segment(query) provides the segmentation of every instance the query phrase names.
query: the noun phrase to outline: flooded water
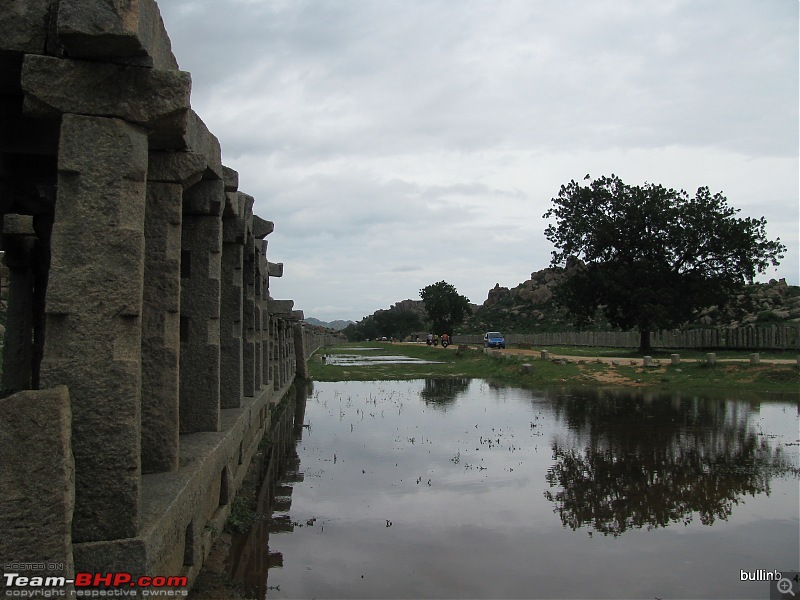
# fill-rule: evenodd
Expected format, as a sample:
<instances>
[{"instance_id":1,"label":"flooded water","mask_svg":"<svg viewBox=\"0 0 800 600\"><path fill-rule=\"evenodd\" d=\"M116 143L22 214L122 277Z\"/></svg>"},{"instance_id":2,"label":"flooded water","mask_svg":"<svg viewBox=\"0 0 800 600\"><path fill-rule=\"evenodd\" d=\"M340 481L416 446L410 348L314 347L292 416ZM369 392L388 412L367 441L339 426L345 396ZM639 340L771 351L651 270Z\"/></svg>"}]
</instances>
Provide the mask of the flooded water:
<instances>
[{"instance_id":1,"label":"flooded water","mask_svg":"<svg viewBox=\"0 0 800 600\"><path fill-rule=\"evenodd\" d=\"M769 582L741 581L741 571L796 570L800 563L798 399L768 400L597 390L529 391L494 387L480 380L315 383L298 421L288 474L274 484L271 520L262 538L252 541L270 556L255 577L268 598L769 598Z\"/></svg>"},{"instance_id":2,"label":"flooded water","mask_svg":"<svg viewBox=\"0 0 800 600\"><path fill-rule=\"evenodd\" d=\"M340 354L333 354L322 357L328 365L347 366L391 365L402 364L441 364L443 361L433 361L400 355L372 355Z\"/></svg>"}]
</instances>

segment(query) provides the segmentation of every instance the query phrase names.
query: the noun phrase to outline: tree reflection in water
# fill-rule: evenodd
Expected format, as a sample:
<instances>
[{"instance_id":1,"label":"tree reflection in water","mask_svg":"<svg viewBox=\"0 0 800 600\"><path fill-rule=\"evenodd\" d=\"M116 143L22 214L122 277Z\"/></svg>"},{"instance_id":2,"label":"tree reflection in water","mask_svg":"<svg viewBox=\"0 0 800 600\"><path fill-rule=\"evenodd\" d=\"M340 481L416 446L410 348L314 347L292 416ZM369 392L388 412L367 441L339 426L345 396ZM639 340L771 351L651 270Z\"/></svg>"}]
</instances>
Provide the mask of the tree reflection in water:
<instances>
[{"instance_id":1,"label":"tree reflection in water","mask_svg":"<svg viewBox=\"0 0 800 600\"><path fill-rule=\"evenodd\" d=\"M770 478L782 475L798 475L798 470L779 447L773 448L750 425L750 404L695 398L684 400L678 395L648 395L643 400L641 394L625 391L591 390L551 398L557 417L565 420L578 437L578 443L565 443L555 440L552 444L554 464L548 469L546 480L553 489L545 491L545 497L554 504L564 526L576 530L582 526L615 537L631 529L664 527L672 523L690 523L697 513L702 524L711 526L717 519L726 520L745 495L770 494Z\"/></svg>"},{"instance_id":2,"label":"tree reflection in water","mask_svg":"<svg viewBox=\"0 0 800 600\"><path fill-rule=\"evenodd\" d=\"M445 408L455 403L458 396L464 394L469 388L470 382L470 378L429 378L424 380L424 385L420 393L420 395L425 404L437 408Z\"/></svg>"}]
</instances>

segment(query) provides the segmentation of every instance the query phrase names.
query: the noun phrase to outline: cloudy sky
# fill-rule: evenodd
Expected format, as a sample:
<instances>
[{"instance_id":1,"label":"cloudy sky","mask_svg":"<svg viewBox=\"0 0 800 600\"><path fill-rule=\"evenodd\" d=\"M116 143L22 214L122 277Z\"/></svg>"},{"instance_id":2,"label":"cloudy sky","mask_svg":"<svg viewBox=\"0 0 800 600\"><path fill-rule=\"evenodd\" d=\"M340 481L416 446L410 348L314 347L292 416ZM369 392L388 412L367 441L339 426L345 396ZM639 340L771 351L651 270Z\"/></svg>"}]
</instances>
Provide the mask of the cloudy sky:
<instances>
[{"instance_id":1,"label":"cloudy sky","mask_svg":"<svg viewBox=\"0 0 800 600\"><path fill-rule=\"evenodd\" d=\"M724 193L743 216L767 217L769 237L779 237L790 248L781 266L767 275L799 285L798 112L798 1L792 0L230 0L159 0L161 11L181 68L193 73L192 105L221 142L224 163L240 173L240 189L256 197L255 213L276 223L269 240L269 260L284 263L284 278L270 280L272 297L293 300L308 318L356 320L406 298L418 299L421 287L444 279L478 305L496 283L512 288L549 264L552 248L542 233L548 223L541 218L564 182L614 173L630 184L653 182L693 192L702 185Z\"/></svg>"}]
</instances>

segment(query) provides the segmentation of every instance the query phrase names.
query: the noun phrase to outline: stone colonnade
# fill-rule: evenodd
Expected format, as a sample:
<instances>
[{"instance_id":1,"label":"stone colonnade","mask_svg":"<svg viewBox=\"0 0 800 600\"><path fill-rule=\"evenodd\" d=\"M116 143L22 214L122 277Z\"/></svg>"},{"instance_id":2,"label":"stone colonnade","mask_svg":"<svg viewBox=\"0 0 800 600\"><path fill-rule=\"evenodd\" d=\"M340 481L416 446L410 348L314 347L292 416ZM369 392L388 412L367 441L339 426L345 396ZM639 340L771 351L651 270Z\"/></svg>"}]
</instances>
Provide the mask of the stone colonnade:
<instances>
[{"instance_id":1,"label":"stone colonnade","mask_svg":"<svg viewBox=\"0 0 800 600\"><path fill-rule=\"evenodd\" d=\"M282 275L282 265L268 262L266 239L274 224L253 214L253 198L238 189L238 173L222 164L220 144L190 107L191 75L178 69L155 0L110 3L103 0L23 0L6 7L0 17L0 203L4 258L9 270L7 325L4 343L0 423L0 562L45 562L55 576L76 570L195 576L210 545L210 532L221 528L250 459L277 403L320 341L304 333L301 312L269 296L269 278Z\"/></svg>"}]
</instances>

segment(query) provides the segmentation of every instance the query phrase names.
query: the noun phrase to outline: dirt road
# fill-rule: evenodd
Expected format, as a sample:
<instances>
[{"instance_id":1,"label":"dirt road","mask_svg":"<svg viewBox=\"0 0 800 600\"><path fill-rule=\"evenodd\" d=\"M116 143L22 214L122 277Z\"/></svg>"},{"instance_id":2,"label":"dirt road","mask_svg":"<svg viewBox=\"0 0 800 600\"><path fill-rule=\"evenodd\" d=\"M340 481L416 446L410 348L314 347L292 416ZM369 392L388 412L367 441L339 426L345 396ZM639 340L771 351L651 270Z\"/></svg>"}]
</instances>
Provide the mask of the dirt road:
<instances>
[{"instance_id":1,"label":"dirt road","mask_svg":"<svg viewBox=\"0 0 800 600\"><path fill-rule=\"evenodd\" d=\"M633 359L626 357L588 356L550 353L550 359L562 359L574 362L596 362L618 366L626 365L635 366L643 366L643 359ZM493 351L504 354L531 356L540 359L541 351L537 349L506 348ZM800 363L800 356L796 359L760 359L760 364L773 364L792 365ZM717 363L734 363L749 364L749 358L718 358ZM681 363L696 363L703 359L681 357ZM654 364L669 364L669 359L654 359ZM454 344L445 349L449 351L457 348L458 344ZM476 345L469 345L470 348L479 349Z\"/></svg>"}]
</instances>

